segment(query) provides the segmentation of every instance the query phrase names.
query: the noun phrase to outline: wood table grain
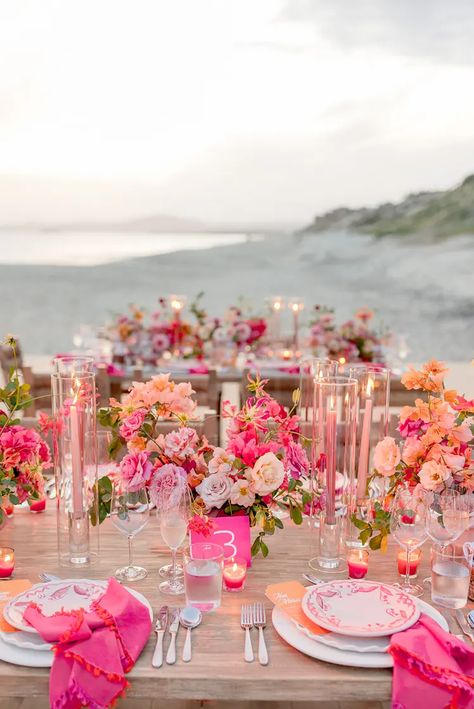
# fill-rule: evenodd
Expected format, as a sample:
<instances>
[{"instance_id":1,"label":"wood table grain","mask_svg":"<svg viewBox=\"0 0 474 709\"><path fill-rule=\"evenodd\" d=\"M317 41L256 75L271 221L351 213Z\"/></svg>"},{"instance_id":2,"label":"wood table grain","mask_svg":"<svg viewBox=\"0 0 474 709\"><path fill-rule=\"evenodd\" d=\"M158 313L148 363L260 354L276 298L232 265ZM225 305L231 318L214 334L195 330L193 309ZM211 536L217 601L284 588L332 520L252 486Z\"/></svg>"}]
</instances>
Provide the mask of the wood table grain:
<instances>
[{"instance_id":1,"label":"wood table grain","mask_svg":"<svg viewBox=\"0 0 474 709\"><path fill-rule=\"evenodd\" d=\"M264 600L264 588L271 582L302 578L311 552L311 531L307 525L283 529L269 540L270 556L266 559L257 559L249 573L244 593L223 593L223 603L218 611L204 616L203 624L193 632L193 660L186 664L179 659L176 665L153 669L151 665L154 634L128 677L131 683L127 698L208 700L303 702L320 702L385 701L391 697L391 670L349 668L330 664L310 658L293 649L280 638L269 623L265 632L270 660L268 667L245 662L243 656L244 634L239 625L241 603ZM0 531L0 545L12 545L15 549L15 577L38 582L38 573L43 570L65 577L106 578L127 561L127 541L107 520L101 528L101 550L99 562L89 569L75 572L59 567L56 552L56 531L54 501L48 501L48 510L42 514L34 514L25 509L16 509L13 516ZM149 572L148 578L135 584L135 588L147 597L155 611L164 603L175 605L183 604L184 598L175 599L161 595L158 590L158 568L170 558L161 540L156 518L152 517L147 527L134 541L135 561L145 566ZM48 694L48 670L21 667L0 662L0 698L43 696ZM392 581L396 578L395 547L389 547L387 554L373 553L370 560L369 578ZM420 578L428 573L429 550L425 549ZM178 653L180 658L185 633L181 630L178 636ZM252 630L254 649L257 645L257 632ZM267 600L268 617L272 606Z\"/></svg>"}]
</instances>

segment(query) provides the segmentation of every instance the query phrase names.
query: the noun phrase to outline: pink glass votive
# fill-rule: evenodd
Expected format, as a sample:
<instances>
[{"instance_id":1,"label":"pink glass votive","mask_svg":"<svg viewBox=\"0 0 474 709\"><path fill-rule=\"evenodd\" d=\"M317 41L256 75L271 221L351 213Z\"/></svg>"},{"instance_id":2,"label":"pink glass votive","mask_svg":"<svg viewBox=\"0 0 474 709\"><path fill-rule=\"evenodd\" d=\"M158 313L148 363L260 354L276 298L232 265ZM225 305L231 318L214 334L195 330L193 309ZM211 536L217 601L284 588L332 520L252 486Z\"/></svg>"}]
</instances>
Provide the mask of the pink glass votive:
<instances>
[{"instance_id":1,"label":"pink glass votive","mask_svg":"<svg viewBox=\"0 0 474 709\"><path fill-rule=\"evenodd\" d=\"M46 499L47 498L43 497L38 500L34 500L29 504L29 508L31 512L39 513L45 511L46 505Z\"/></svg>"},{"instance_id":2,"label":"pink glass votive","mask_svg":"<svg viewBox=\"0 0 474 709\"><path fill-rule=\"evenodd\" d=\"M0 547L0 578L10 578L13 572L14 568L14 549L9 547Z\"/></svg>"},{"instance_id":3,"label":"pink glass votive","mask_svg":"<svg viewBox=\"0 0 474 709\"><path fill-rule=\"evenodd\" d=\"M410 552L408 558L408 572L409 578L416 578L418 573L418 568L421 557L421 549L417 549ZM406 550L400 550L397 555L397 562L398 572L401 577L406 577L407 569L407 554Z\"/></svg>"},{"instance_id":4,"label":"pink glass votive","mask_svg":"<svg viewBox=\"0 0 474 709\"><path fill-rule=\"evenodd\" d=\"M353 579L361 579L365 577L368 571L369 553L367 549L352 549L348 552L347 559L349 577Z\"/></svg>"},{"instance_id":5,"label":"pink glass votive","mask_svg":"<svg viewBox=\"0 0 474 709\"><path fill-rule=\"evenodd\" d=\"M224 587L226 591L235 592L242 591L244 587L247 573L247 563L245 559L238 557L232 557L224 561L223 576Z\"/></svg>"},{"instance_id":6,"label":"pink glass votive","mask_svg":"<svg viewBox=\"0 0 474 709\"><path fill-rule=\"evenodd\" d=\"M14 512L14 505L8 501L9 502L4 501L3 506L3 510L4 514L8 517L12 516Z\"/></svg>"}]
</instances>

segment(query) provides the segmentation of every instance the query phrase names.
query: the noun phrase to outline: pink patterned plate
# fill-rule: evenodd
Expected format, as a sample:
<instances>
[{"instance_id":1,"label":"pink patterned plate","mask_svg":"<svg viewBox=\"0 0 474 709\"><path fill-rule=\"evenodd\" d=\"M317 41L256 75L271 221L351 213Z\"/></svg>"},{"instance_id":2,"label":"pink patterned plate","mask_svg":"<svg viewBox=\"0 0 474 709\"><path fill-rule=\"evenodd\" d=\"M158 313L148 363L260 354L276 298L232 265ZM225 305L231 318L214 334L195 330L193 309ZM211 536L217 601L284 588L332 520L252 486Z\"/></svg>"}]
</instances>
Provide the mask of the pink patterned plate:
<instances>
[{"instance_id":1,"label":"pink patterned plate","mask_svg":"<svg viewBox=\"0 0 474 709\"><path fill-rule=\"evenodd\" d=\"M94 600L103 595L108 583L104 581L93 581L85 579L70 579L37 584L17 596L4 606L3 613L5 618L14 628L30 633L38 632L23 620L23 614L27 606L32 602L36 603L45 615L50 616L61 610L73 610L81 607L88 610Z\"/></svg>"},{"instance_id":2,"label":"pink patterned plate","mask_svg":"<svg viewBox=\"0 0 474 709\"><path fill-rule=\"evenodd\" d=\"M345 580L329 582L310 588L302 600L302 610L315 623L335 633L360 637L377 637L389 635L409 628L419 619L420 611L415 600L395 587L378 582Z\"/></svg>"}]
</instances>

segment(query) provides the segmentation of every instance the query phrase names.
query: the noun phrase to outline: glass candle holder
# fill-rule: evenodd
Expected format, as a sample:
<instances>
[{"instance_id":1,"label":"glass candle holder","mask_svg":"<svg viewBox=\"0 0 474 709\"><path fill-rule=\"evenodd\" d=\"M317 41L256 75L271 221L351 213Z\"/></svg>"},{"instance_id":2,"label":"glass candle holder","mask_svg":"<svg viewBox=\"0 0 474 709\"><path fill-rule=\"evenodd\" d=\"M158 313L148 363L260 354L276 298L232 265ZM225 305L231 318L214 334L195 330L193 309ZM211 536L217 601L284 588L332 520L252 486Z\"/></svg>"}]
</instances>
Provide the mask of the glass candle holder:
<instances>
[{"instance_id":1,"label":"glass candle holder","mask_svg":"<svg viewBox=\"0 0 474 709\"><path fill-rule=\"evenodd\" d=\"M44 496L39 499L35 499L29 502L29 508L30 512L36 513L40 513L45 511L46 507L46 499Z\"/></svg>"},{"instance_id":2,"label":"glass candle holder","mask_svg":"<svg viewBox=\"0 0 474 709\"><path fill-rule=\"evenodd\" d=\"M225 560L223 570L223 576L224 590L232 592L238 592L243 590L247 574L247 563L245 559L238 557L231 557Z\"/></svg>"},{"instance_id":3,"label":"glass candle holder","mask_svg":"<svg viewBox=\"0 0 474 709\"><path fill-rule=\"evenodd\" d=\"M0 579L6 579L11 577L13 573L14 569L14 549L9 547L0 547Z\"/></svg>"},{"instance_id":4,"label":"glass candle holder","mask_svg":"<svg viewBox=\"0 0 474 709\"><path fill-rule=\"evenodd\" d=\"M350 549L347 555L348 573L350 578L355 579L361 579L365 577L368 571L369 557L369 553L367 549Z\"/></svg>"},{"instance_id":5,"label":"glass candle holder","mask_svg":"<svg viewBox=\"0 0 474 709\"><path fill-rule=\"evenodd\" d=\"M345 540L351 490L353 486L354 477L357 381L346 377L323 377L314 379L311 464L312 470L312 512L313 526L317 533L317 545L316 556L309 562L314 571L345 575L347 571L345 548Z\"/></svg>"},{"instance_id":6,"label":"glass candle holder","mask_svg":"<svg viewBox=\"0 0 474 709\"><path fill-rule=\"evenodd\" d=\"M96 425L96 396L95 375L92 370L92 358L82 357L70 357L55 359L55 371L51 376L52 384L53 414L56 424L54 431L53 450L57 497L56 501L59 561L63 565L78 567L86 565L98 557L98 515Z\"/></svg>"},{"instance_id":7,"label":"glass candle holder","mask_svg":"<svg viewBox=\"0 0 474 709\"><path fill-rule=\"evenodd\" d=\"M408 568L408 578L416 578L418 574L418 569L422 554L422 549L416 549L409 552L407 557L407 551L403 549L397 553L397 567L399 575L403 578L406 578L407 566Z\"/></svg>"}]
</instances>

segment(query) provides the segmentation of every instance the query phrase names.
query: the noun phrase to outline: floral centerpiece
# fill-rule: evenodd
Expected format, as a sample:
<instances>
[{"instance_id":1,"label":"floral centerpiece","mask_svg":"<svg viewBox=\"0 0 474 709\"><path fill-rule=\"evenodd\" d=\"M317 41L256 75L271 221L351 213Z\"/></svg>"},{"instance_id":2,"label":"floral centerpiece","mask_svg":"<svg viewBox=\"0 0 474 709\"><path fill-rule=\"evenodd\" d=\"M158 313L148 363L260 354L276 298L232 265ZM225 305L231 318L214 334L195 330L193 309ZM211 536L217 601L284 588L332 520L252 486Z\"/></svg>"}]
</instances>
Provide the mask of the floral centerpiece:
<instances>
[{"instance_id":1,"label":"floral centerpiece","mask_svg":"<svg viewBox=\"0 0 474 709\"><path fill-rule=\"evenodd\" d=\"M285 511L295 523L301 524L303 512L311 499L304 486L309 466L307 456L300 442L297 417L292 412L288 412L264 392L264 383L258 379L248 382L251 395L240 411L225 405L225 414L230 420L229 441L225 448L211 446L205 437L199 438L195 430L187 425L195 410L190 383L174 383L167 374L162 374L145 383L135 383L122 403L111 400L111 407L100 411L100 422L113 430L112 454L126 446L127 450L119 465L122 477L130 491L146 484L152 501L157 504L163 496L163 490L170 490L186 481L189 488L195 515L192 525L201 531L212 526L212 516L243 514L249 517L250 525L258 528L258 534L253 544L252 553L268 555L268 548L263 539L266 534L272 534L283 525L280 512ZM175 421L178 427L165 435L156 432L158 421ZM101 506L108 503L110 487L101 482L100 489L107 492Z\"/></svg>"},{"instance_id":2,"label":"floral centerpiece","mask_svg":"<svg viewBox=\"0 0 474 709\"><path fill-rule=\"evenodd\" d=\"M411 369L402 376L402 382L408 390L420 390L426 393L427 399L416 398L413 406L404 406L400 414L398 430L401 438L400 444L392 437L386 437L376 445L374 456L374 470L368 486L383 487L387 491L383 500L375 503L373 519L369 522L353 518L354 524L361 530L360 538L365 544L369 539L372 549L386 545L386 536L389 532L390 515L389 510L391 500L397 488L402 485L419 490L421 495L424 491L441 492L452 487L463 493L474 492L474 400L468 401L455 390L445 390L444 382L448 369L440 362L431 359L419 371Z\"/></svg>"},{"instance_id":3,"label":"floral centerpiece","mask_svg":"<svg viewBox=\"0 0 474 709\"><path fill-rule=\"evenodd\" d=\"M50 449L37 430L25 428L17 417L19 411L31 405L32 400L29 392L30 386L20 382L16 364L11 370L8 380L4 388L0 390L0 525L4 518L4 508L27 501L31 503L42 496L44 487L43 471L51 467ZM52 422L44 415L39 421L39 425L45 433ZM12 349L14 362L16 362L16 339L9 337L6 342Z\"/></svg>"},{"instance_id":4,"label":"floral centerpiece","mask_svg":"<svg viewBox=\"0 0 474 709\"><path fill-rule=\"evenodd\" d=\"M213 334L213 339L218 342L227 341L235 342L239 348L252 347L256 347L262 339L267 330L267 322L263 317L255 316L246 316L241 308L234 306L230 306L227 310L218 326Z\"/></svg>"},{"instance_id":5,"label":"floral centerpiece","mask_svg":"<svg viewBox=\"0 0 474 709\"><path fill-rule=\"evenodd\" d=\"M383 361L382 346L387 334L377 333L370 324L374 317L374 312L366 308L359 309L353 318L340 325L336 324L334 311L324 307L316 306L315 313L310 328L310 344L317 356L326 356L330 358L347 362L376 362L380 363Z\"/></svg>"}]
</instances>

